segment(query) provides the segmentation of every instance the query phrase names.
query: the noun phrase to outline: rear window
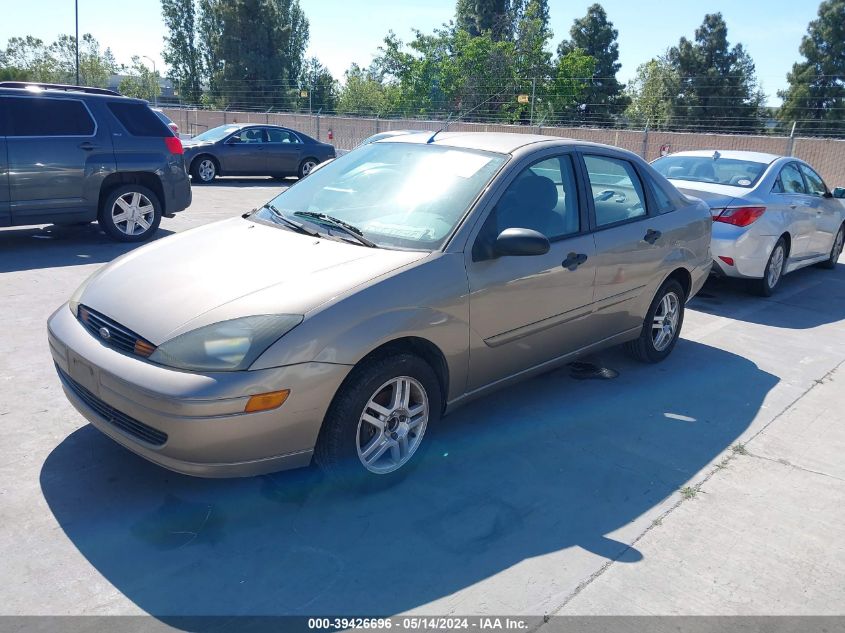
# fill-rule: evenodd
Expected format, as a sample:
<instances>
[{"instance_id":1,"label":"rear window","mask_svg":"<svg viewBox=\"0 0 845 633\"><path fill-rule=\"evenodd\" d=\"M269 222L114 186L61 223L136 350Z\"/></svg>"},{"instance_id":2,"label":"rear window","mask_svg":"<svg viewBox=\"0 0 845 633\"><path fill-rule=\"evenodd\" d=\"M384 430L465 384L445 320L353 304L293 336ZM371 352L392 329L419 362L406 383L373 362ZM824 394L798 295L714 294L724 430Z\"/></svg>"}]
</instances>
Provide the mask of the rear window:
<instances>
[{"instance_id":1,"label":"rear window","mask_svg":"<svg viewBox=\"0 0 845 633\"><path fill-rule=\"evenodd\" d=\"M108 106L111 111L129 133L134 136L151 137L163 137L172 135L170 130L164 122L157 116L155 112L146 105L137 103L110 102Z\"/></svg>"},{"instance_id":2,"label":"rear window","mask_svg":"<svg viewBox=\"0 0 845 633\"><path fill-rule=\"evenodd\" d=\"M767 164L759 162L746 160L721 158L716 151L713 156L668 156L658 159L652 163L653 167L666 178L670 179L721 184L747 188L752 187L767 168Z\"/></svg>"},{"instance_id":3,"label":"rear window","mask_svg":"<svg viewBox=\"0 0 845 633\"><path fill-rule=\"evenodd\" d=\"M44 136L92 136L96 128L95 123L85 105L80 100L66 99L54 99L38 97L8 97L3 99L5 104L7 127L7 135L11 137Z\"/></svg>"}]
</instances>

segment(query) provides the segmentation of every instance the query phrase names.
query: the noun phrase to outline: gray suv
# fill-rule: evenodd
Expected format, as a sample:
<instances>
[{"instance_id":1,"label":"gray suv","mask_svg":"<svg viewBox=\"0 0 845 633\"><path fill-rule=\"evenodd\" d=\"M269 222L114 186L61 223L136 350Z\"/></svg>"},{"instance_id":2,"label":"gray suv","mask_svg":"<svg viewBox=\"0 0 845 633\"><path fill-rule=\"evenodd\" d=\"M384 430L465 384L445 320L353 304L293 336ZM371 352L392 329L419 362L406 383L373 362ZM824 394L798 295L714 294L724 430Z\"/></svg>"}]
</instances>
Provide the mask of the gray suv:
<instances>
[{"instance_id":1,"label":"gray suv","mask_svg":"<svg viewBox=\"0 0 845 633\"><path fill-rule=\"evenodd\" d=\"M86 223L96 220L107 235L118 241L135 242L146 240L155 233L163 216L169 217L189 206L191 201L190 181L186 172L181 142L153 112L145 101L127 98L109 90L85 87L0 81L0 226Z\"/></svg>"}]
</instances>

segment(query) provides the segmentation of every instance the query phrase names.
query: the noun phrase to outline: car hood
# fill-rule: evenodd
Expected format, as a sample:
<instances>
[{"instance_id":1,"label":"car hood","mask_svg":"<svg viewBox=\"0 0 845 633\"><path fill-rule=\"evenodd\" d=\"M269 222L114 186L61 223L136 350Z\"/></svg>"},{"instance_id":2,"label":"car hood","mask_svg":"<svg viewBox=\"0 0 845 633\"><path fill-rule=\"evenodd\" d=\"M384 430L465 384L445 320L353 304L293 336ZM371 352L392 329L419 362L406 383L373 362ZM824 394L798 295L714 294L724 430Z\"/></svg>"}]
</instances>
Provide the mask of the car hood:
<instances>
[{"instance_id":1,"label":"car hood","mask_svg":"<svg viewBox=\"0 0 845 633\"><path fill-rule=\"evenodd\" d=\"M79 298L81 303L101 313L157 345L177 335L204 325L243 316L266 314L305 314L331 299L380 276L424 258L428 253L370 248L330 239L313 237L239 218L214 223L159 240L130 252L100 269L87 283Z\"/></svg>"}]
</instances>

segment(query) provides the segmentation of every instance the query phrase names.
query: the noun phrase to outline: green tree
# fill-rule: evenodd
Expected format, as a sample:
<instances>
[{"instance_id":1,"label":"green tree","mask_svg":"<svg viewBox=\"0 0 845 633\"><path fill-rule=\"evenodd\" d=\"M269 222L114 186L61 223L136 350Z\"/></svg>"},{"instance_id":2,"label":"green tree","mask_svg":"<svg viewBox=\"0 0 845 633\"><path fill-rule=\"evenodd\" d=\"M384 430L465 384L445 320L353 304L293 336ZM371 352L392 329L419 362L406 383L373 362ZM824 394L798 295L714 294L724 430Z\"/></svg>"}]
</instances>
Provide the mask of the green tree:
<instances>
[{"instance_id":1,"label":"green tree","mask_svg":"<svg viewBox=\"0 0 845 633\"><path fill-rule=\"evenodd\" d=\"M787 76L789 87L778 93L784 103L779 113L779 119L787 125L795 121L799 130L814 134L842 133L845 129L845 0L824 0L819 6L817 19L810 22L807 34L803 38L799 50L805 60L795 64Z\"/></svg>"},{"instance_id":2,"label":"green tree","mask_svg":"<svg viewBox=\"0 0 845 633\"><path fill-rule=\"evenodd\" d=\"M60 35L57 40L48 46L41 40L31 36L9 38L4 55L3 68L6 74L24 76L31 81L62 83L76 83L76 54L75 37L68 35ZM91 34L84 34L79 46L79 58L80 84L105 88L111 75L117 71L117 64L110 50L101 51L99 43Z\"/></svg>"},{"instance_id":3,"label":"green tree","mask_svg":"<svg viewBox=\"0 0 845 633\"><path fill-rule=\"evenodd\" d=\"M300 87L308 93L308 97L300 97L300 108L305 109L310 107L313 111L334 112L337 105L337 82L326 67L322 65L316 57L312 57L305 62L301 74Z\"/></svg>"},{"instance_id":4,"label":"green tree","mask_svg":"<svg viewBox=\"0 0 845 633\"><path fill-rule=\"evenodd\" d=\"M162 56L169 69L168 76L175 81L181 100L191 104L200 103L202 92L203 67L200 51L197 44L198 22L198 10L196 0L161 0L162 14L168 33L164 38L165 45Z\"/></svg>"},{"instance_id":5,"label":"green tree","mask_svg":"<svg viewBox=\"0 0 845 633\"><path fill-rule=\"evenodd\" d=\"M308 41L308 22L296 0L200 0L199 38L201 56L207 72L213 99L220 105L229 105L235 107L280 107L293 105L297 98L298 83L302 69L304 52Z\"/></svg>"},{"instance_id":6,"label":"green tree","mask_svg":"<svg viewBox=\"0 0 845 633\"><path fill-rule=\"evenodd\" d=\"M570 39L562 41L557 48L558 56L563 57L568 53L577 48L595 59L595 65L582 113L587 122L598 123L607 123L612 121L626 103L622 86L615 76L622 66L618 61L619 56L617 40L618 33L600 3L589 6L586 16L575 20L570 30Z\"/></svg>"},{"instance_id":7,"label":"green tree","mask_svg":"<svg viewBox=\"0 0 845 633\"><path fill-rule=\"evenodd\" d=\"M478 36L485 32L489 32L494 42L511 37L513 27L512 16L508 0L457 0L456 11L456 22L458 29L465 31L471 36Z\"/></svg>"},{"instance_id":8,"label":"green tree","mask_svg":"<svg viewBox=\"0 0 845 633\"><path fill-rule=\"evenodd\" d=\"M643 127L647 126L658 129L666 128L670 121L674 101L680 90L680 78L678 73L669 61L664 57L659 57L640 65L637 69L636 76L629 83L626 89L629 104L625 112L625 116L632 125Z\"/></svg>"},{"instance_id":9,"label":"green tree","mask_svg":"<svg viewBox=\"0 0 845 633\"><path fill-rule=\"evenodd\" d=\"M549 90L549 94L543 117L558 123L576 121L582 118L592 86L591 78L595 72L597 60L581 49L575 48L558 58L552 83Z\"/></svg>"},{"instance_id":10,"label":"green tree","mask_svg":"<svg viewBox=\"0 0 845 633\"><path fill-rule=\"evenodd\" d=\"M690 127L719 130L755 131L762 127L762 107L766 97L758 87L753 61L740 44L730 47L727 37L727 26L721 13L706 15L702 24L696 31L694 42L682 37L678 46L669 50L668 59L680 77L680 89L671 113L676 122Z\"/></svg>"},{"instance_id":11,"label":"green tree","mask_svg":"<svg viewBox=\"0 0 845 633\"><path fill-rule=\"evenodd\" d=\"M132 64L128 70L128 75L121 80L118 90L122 94L129 97L144 99L151 102L155 102L160 93L160 78L158 73L153 71L143 63L138 56L132 56Z\"/></svg>"},{"instance_id":12,"label":"green tree","mask_svg":"<svg viewBox=\"0 0 845 633\"><path fill-rule=\"evenodd\" d=\"M383 83L374 72L363 69L353 63L345 74L345 82L339 93L337 108L338 113L371 116L386 116L391 110L391 88Z\"/></svg>"}]
</instances>

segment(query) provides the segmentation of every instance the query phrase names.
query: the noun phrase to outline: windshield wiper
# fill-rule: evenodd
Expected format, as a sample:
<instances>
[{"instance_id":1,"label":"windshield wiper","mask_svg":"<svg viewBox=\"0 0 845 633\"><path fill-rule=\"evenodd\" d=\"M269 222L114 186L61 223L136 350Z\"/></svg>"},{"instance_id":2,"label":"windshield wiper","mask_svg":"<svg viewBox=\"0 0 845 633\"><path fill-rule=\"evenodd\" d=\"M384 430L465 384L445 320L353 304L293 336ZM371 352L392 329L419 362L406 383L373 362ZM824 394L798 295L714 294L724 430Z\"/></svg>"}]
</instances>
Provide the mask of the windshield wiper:
<instances>
[{"instance_id":1,"label":"windshield wiper","mask_svg":"<svg viewBox=\"0 0 845 633\"><path fill-rule=\"evenodd\" d=\"M272 212L276 218L284 223L284 224L298 232L314 237L319 237L320 233L314 230L308 228L303 224L287 217L277 208L273 204L267 203L261 208L266 208Z\"/></svg>"},{"instance_id":2,"label":"windshield wiper","mask_svg":"<svg viewBox=\"0 0 845 633\"><path fill-rule=\"evenodd\" d=\"M293 215L303 217L315 219L335 228L339 228L351 236L363 245L372 248L378 247L375 243L364 237L363 232L357 227L342 220L324 213L305 211L294 212Z\"/></svg>"}]
</instances>

